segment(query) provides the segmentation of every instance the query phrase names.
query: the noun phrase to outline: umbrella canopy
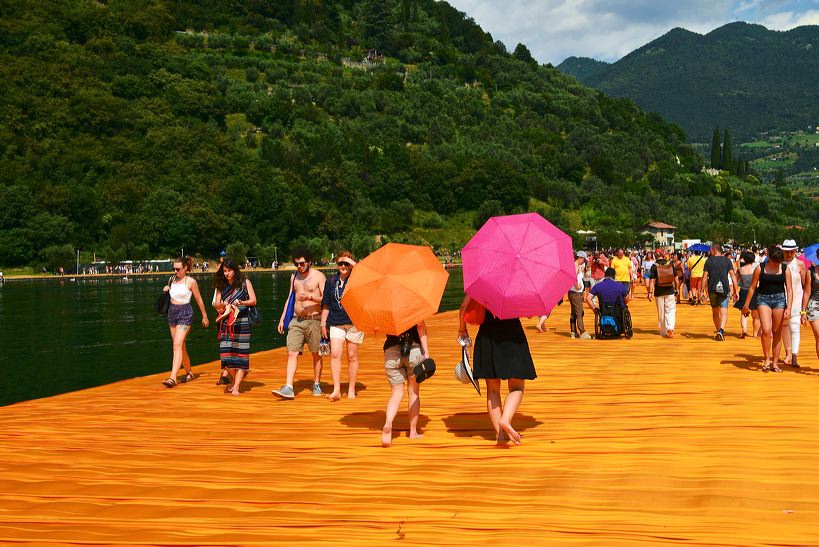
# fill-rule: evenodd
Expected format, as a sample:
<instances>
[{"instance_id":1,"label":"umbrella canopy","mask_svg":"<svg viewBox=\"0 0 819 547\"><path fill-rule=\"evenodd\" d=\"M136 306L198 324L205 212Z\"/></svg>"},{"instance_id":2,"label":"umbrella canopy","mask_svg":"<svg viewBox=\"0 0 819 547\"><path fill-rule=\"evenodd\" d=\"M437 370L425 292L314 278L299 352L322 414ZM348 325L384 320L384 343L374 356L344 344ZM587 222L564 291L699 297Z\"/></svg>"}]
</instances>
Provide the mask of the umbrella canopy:
<instances>
[{"instance_id":1,"label":"umbrella canopy","mask_svg":"<svg viewBox=\"0 0 819 547\"><path fill-rule=\"evenodd\" d=\"M342 297L341 303L356 327L361 330L384 334L398 335L437 312L449 275L432 251L426 247L389 243L357 263L352 272Z\"/></svg>"},{"instance_id":2,"label":"umbrella canopy","mask_svg":"<svg viewBox=\"0 0 819 547\"><path fill-rule=\"evenodd\" d=\"M695 252L709 252L711 248L710 245L709 245L702 243L697 243L690 246L689 246L687 250Z\"/></svg>"},{"instance_id":3,"label":"umbrella canopy","mask_svg":"<svg viewBox=\"0 0 819 547\"><path fill-rule=\"evenodd\" d=\"M811 264L815 265L819 265L819 259L817 259L816 253L819 248L819 243L818 243L807 246L804 250L804 256L806 260L810 261Z\"/></svg>"},{"instance_id":4,"label":"umbrella canopy","mask_svg":"<svg viewBox=\"0 0 819 547\"><path fill-rule=\"evenodd\" d=\"M537 213L491 217L462 250L464 285L465 292L486 307L498 318L505 319L548 314L556 303L576 281L574 257L571 238Z\"/></svg>"}]
</instances>

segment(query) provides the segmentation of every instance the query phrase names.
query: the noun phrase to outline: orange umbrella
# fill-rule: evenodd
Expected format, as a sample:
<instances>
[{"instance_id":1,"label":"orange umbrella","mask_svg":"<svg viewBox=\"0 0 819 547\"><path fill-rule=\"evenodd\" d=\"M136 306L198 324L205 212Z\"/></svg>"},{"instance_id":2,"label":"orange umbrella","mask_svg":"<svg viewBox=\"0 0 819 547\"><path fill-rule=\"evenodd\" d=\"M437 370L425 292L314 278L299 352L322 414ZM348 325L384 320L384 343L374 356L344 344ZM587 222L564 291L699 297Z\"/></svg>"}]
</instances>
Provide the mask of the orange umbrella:
<instances>
[{"instance_id":1,"label":"orange umbrella","mask_svg":"<svg viewBox=\"0 0 819 547\"><path fill-rule=\"evenodd\" d=\"M358 329L377 333L398 335L437 312L449 275L429 247L389 243L357 263L353 269L341 300L342 305Z\"/></svg>"}]
</instances>

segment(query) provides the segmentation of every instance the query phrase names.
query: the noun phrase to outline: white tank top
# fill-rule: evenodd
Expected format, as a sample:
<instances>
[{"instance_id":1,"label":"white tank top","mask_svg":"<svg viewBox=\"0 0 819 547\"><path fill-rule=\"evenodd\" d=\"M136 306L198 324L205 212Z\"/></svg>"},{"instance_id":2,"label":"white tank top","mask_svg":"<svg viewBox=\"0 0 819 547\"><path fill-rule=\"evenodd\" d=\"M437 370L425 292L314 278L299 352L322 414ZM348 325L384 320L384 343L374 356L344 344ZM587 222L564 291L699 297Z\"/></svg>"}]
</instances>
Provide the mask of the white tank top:
<instances>
[{"instance_id":1,"label":"white tank top","mask_svg":"<svg viewBox=\"0 0 819 547\"><path fill-rule=\"evenodd\" d=\"M190 303L192 292L188 287L187 282L187 275L181 283L174 281L170 287L170 295L172 300L179 303L184 304Z\"/></svg>"},{"instance_id":2,"label":"white tank top","mask_svg":"<svg viewBox=\"0 0 819 547\"><path fill-rule=\"evenodd\" d=\"M791 273L791 279L793 295L792 310L801 310L801 305L803 294L803 288L802 286L799 268L799 258L794 258L790 263L786 263Z\"/></svg>"}]
</instances>

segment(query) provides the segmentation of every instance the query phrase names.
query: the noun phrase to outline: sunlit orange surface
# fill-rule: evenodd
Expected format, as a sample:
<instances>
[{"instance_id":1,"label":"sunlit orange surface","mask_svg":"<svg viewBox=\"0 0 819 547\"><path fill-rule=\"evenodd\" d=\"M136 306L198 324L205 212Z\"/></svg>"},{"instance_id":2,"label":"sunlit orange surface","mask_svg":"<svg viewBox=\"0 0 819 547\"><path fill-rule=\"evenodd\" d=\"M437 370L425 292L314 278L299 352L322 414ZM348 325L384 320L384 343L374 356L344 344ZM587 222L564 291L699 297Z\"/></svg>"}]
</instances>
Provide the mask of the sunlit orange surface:
<instances>
[{"instance_id":1,"label":"sunlit orange surface","mask_svg":"<svg viewBox=\"0 0 819 547\"><path fill-rule=\"evenodd\" d=\"M572 340L568 336L568 303L555 309L544 335L534 331L535 320L524 320L540 378L530 383L515 425L523 435L523 446L496 449L481 396L455 380L457 314L445 313L428 320L432 352L440 370L421 387L424 440L406 438L406 411L400 413L393 448L380 448L380 430L389 389L383 373L381 340L370 336L363 346L360 397L335 403L310 396L310 359L302 358L295 401L280 401L269 392L284 381L285 352L278 350L253 355L246 390L239 398L226 395L214 384L220 369L214 362L196 368L197 381L170 390L161 386L162 374L0 408L0 542L65 543L197 544L304 543L384 544L399 540L406 544L617 545L680 543L703 545L819 545L819 369L809 328L804 328L800 372L761 374L758 340L738 340L738 312L732 309L726 342L713 342L709 307L680 306L675 339L667 340L657 336L655 306L642 298L632 304L636 332L633 341ZM22 359L19 370L5 374L4 383L38 364ZM265 336L275 325L264 322L253 336ZM323 380L330 382L328 359Z\"/></svg>"}]
</instances>

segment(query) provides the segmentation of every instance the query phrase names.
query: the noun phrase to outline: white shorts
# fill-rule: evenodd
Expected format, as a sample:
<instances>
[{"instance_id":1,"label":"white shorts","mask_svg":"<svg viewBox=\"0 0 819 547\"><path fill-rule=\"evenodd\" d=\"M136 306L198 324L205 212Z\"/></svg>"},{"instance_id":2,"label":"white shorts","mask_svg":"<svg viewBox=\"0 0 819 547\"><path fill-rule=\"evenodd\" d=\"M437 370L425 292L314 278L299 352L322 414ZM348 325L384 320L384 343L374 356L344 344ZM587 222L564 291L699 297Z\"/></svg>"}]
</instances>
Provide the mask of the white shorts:
<instances>
[{"instance_id":1,"label":"white shorts","mask_svg":"<svg viewBox=\"0 0 819 547\"><path fill-rule=\"evenodd\" d=\"M349 343L360 344L364 341L364 332L358 330L352 325L342 325L338 326L331 326L329 332L330 339L346 339Z\"/></svg>"}]
</instances>

